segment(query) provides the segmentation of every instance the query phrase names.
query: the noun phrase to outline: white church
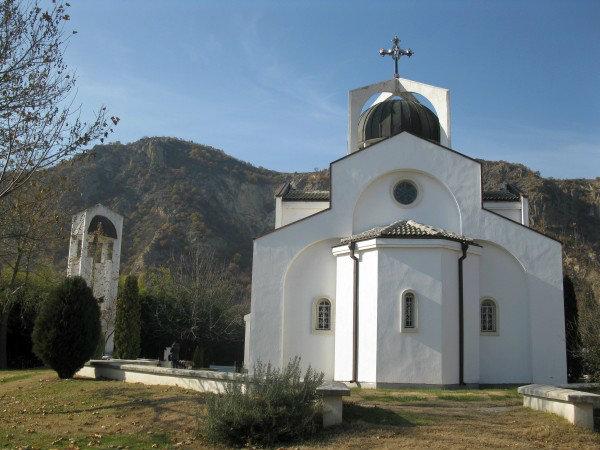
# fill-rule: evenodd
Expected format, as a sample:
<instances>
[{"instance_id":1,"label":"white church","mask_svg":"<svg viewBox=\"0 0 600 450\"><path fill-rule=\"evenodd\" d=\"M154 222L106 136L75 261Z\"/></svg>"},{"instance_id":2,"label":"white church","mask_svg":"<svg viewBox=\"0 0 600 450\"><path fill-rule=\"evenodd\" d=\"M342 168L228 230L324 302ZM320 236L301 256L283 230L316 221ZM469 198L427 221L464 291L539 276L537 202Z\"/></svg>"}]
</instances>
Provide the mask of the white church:
<instances>
[{"instance_id":1,"label":"white church","mask_svg":"<svg viewBox=\"0 0 600 450\"><path fill-rule=\"evenodd\" d=\"M258 362L282 366L297 355L303 363L325 373L326 378L367 387L395 387L407 385L455 386L465 385L548 383L566 383L566 364L561 243L528 227L528 197L510 184L495 192L483 192L480 162L452 148L450 98L449 90L397 77L392 79L349 91L348 153L330 164L330 191L302 191L287 183L276 194L275 230L254 240L251 311L245 318L245 366L250 369ZM397 65L399 57L413 52L400 49L396 38L392 49L379 53L392 55Z\"/></svg>"}]
</instances>

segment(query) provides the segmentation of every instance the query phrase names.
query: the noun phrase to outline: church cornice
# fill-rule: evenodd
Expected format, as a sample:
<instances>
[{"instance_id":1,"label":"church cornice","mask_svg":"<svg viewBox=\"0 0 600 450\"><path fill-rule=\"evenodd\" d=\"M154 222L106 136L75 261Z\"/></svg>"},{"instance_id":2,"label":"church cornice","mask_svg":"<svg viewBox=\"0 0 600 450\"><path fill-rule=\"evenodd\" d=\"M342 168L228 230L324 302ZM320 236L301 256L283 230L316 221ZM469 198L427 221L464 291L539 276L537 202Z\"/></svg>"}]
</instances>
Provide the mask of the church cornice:
<instances>
[{"instance_id":1,"label":"church cornice","mask_svg":"<svg viewBox=\"0 0 600 450\"><path fill-rule=\"evenodd\" d=\"M387 248L432 248L449 250L456 252L461 252L461 243L441 238L373 238L367 240L356 242L356 251L365 251L382 249ZM347 244L341 244L331 248L334 256L341 256L351 253ZM469 247L468 253L477 255L481 254L480 246L476 244Z\"/></svg>"}]
</instances>

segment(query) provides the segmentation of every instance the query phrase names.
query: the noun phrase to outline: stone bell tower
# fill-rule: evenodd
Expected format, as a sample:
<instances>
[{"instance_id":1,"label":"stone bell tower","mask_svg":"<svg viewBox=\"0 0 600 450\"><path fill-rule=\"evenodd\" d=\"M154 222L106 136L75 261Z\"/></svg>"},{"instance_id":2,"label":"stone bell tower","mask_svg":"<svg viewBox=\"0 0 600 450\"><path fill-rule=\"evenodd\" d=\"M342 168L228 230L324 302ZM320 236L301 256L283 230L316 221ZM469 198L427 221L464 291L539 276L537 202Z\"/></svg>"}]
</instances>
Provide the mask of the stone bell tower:
<instances>
[{"instance_id":1,"label":"stone bell tower","mask_svg":"<svg viewBox=\"0 0 600 450\"><path fill-rule=\"evenodd\" d=\"M73 215L70 242L67 271L67 276L74 276L78 275L84 278L93 291L94 296L100 301L102 330L105 345L104 354L112 354L114 343L114 324L119 275L123 217L99 204Z\"/></svg>"}]
</instances>

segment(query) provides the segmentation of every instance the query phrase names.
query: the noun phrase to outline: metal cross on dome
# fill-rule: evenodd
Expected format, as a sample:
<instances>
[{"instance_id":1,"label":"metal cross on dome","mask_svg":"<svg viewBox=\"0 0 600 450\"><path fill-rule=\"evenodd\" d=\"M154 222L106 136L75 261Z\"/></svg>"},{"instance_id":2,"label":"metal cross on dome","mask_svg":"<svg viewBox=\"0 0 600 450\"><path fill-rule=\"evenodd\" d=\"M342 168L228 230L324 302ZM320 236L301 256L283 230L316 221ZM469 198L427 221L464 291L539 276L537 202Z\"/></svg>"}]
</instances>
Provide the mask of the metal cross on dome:
<instances>
[{"instance_id":1,"label":"metal cross on dome","mask_svg":"<svg viewBox=\"0 0 600 450\"><path fill-rule=\"evenodd\" d=\"M400 41L397 35L392 39L393 47L387 50L383 48L379 49L379 53L382 57L387 55L391 56L394 61L395 67L395 72L394 77L399 79L398 62L401 56L406 56L410 57L415 53L410 49L403 49L399 47Z\"/></svg>"}]
</instances>

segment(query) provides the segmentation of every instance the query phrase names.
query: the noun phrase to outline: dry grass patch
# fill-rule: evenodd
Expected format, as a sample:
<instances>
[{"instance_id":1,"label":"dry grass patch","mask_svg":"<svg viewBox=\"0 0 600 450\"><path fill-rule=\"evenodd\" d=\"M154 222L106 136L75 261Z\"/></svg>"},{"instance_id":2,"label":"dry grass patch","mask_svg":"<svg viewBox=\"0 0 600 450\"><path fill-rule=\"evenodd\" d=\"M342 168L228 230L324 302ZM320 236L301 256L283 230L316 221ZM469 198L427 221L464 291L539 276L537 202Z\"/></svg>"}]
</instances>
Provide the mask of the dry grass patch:
<instances>
[{"instance_id":1,"label":"dry grass patch","mask_svg":"<svg viewBox=\"0 0 600 450\"><path fill-rule=\"evenodd\" d=\"M131 384L113 381L70 380L60 381L51 371L0 371L0 448L13 448L29 446L36 448L194 448L213 448L197 434L199 422L205 415L205 395L177 388ZM362 390L353 389L351 397L345 399L344 424L325 431L317 438L304 444L300 448L438 448L442 447L477 448L533 447L538 448L600 448L600 434L574 427L560 417L523 408L515 389L449 390L430 389Z\"/></svg>"},{"instance_id":2,"label":"dry grass patch","mask_svg":"<svg viewBox=\"0 0 600 450\"><path fill-rule=\"evenodd\" d=\"M54 372L48 371L0 372L0 416L0 448L13 448L29 446L36 448L65 448L69 447L104 448L118 447L139 448L171 448L176 444L183 446L195 446L196 440L197 419L204 407L204 396L197 393L176 388L106 381L98 381L78 379L70 380L59 380Z\"/></svg>"},{"instance_id":3,"label":"dry grass patch","mask_svg":"<svg viewBox=\"0 0 600 450\"><path fill-rule=\"evenodd\" d=\"M367 390L355 389L345 404L344 414L347 422L319 443L315 442L312 446L344 448L352 447L375 448L438 448L442 447L477 448L535 447L558 448L600 448L600 434L574 427L560 417L526 409L521 406L522 401L515 389L447 390L431 389Z\"/></svg>"}]
</instances>

